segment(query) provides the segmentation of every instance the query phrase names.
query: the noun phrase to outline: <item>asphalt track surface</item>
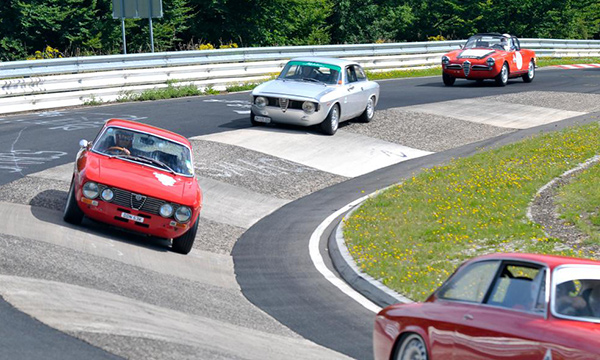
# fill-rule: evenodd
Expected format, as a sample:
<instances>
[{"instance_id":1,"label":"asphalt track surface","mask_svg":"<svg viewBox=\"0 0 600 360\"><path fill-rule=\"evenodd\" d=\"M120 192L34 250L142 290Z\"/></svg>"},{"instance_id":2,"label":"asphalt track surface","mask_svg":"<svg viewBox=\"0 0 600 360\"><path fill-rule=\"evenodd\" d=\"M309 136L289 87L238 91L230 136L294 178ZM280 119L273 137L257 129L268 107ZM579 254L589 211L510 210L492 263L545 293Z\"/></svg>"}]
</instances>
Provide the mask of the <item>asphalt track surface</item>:
<instances>
[{"instance_id":1,"label":"asphalt track surface","mask_svg":"<svg viewBox=\"0 0 600 360\"><path fill-rule=\"evenodd\" d=\"M418 169L439 164L453 157L467 156L483 145L500 145L543 130L553 130L579 122L593 121L590 115L517 132L482 142L404 162L347 181L310 195L288 204L251 227L234 246L233 255L237 279L245 296L254 304L300 335L319 344L359 359L372 357L371 340L373 314L328 283L314 268L308 254L308 240L316 227L333 212L361 196L397 182ZM80 139L92 139L105 119L112 117L124 117L167 128L189 137L251 127L246 116L211 105L204 100L212 99L234 105L249 98L247 93L135 103L127 103L40 113L0 116L0 171L0 185L19 179L26 175L73 161ZM546 69L538 72L533 83L525 84L519 79L511 80L508 86L499 89L491 83L478 86L473 82L459 81L451 88L443 86L439 77L380 81L381 97L376 110L451 100L534 91L554 91L600 94L600 77L597 69L573 71ZM109 353L52 329L21 313L0 298L0 359L46 358L51 359L116 358ZM51 343L55 353L49 351L45 344Z\"/></svg>"}]
</instances>

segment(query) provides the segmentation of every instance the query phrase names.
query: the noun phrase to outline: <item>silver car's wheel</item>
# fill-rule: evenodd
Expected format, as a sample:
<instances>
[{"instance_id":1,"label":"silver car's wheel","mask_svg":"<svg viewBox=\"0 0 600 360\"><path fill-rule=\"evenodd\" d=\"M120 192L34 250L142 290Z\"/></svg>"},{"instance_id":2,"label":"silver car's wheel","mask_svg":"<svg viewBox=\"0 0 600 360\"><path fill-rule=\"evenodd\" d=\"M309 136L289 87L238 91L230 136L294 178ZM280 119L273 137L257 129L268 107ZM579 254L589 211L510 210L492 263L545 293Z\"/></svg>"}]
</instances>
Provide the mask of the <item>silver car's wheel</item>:
<instances>
[{"instance_id":1,"label":"silver car's wheel","mask_svg":"<svg viewBox=\"0 0 600 360\"><path fill-rule=\"evenodd\" d=\"M532 81L535 75L535 64L533 60L531 61L530 61L528 70L527 74L523 76L523 78L524 82L529 83Z\"/></svg>"},{"instance_id":2,"label":"silver car's wheel","mask_svg":"<svg viewBox=\"0 0 600 360\"><path fill-rule=\"evenodd\" d=\"M339 122L339 116L340 112L338 104L335 104L330 111L327 117L321 124L321 129L325 134L330 135L334 135L338 128Z\"/></svg>"},{"instance_id":3,"label":"silver car's wheel","mask_svg":"<svg viewBox=\"0 0 600 360\"><path fill-rule=\"evenodd\" d=\"M495 80L497 85L500 86L504 86L507 84L508 80L509 72L508 66L505 62L502 67L501 72L496 76Z\"/></svg>"},{"instance_id":4,"label":"silver car's wheel","mask_svg":"<svg viewBox=\"0 0 600 360\"><path fill-rule=\"evenodd\" d=\"M411 334L401 341L400 347L396 353L395 360L428 360L427 350L423 340L419 335L415 334Z\"/></svg>"},{"instance_id":5,"label":"silver car's wheel","mask_svg":"<svg viewBox=\"0 0 600 360\"><path fill-rule=\"evenodd\" d=\"M362 121L367 123L371 121L374 118L375 112L374 108L375 104L375 97L371 96L367 102L367 104L365 110L358 119Z\"/></svg>"}]
</instances>

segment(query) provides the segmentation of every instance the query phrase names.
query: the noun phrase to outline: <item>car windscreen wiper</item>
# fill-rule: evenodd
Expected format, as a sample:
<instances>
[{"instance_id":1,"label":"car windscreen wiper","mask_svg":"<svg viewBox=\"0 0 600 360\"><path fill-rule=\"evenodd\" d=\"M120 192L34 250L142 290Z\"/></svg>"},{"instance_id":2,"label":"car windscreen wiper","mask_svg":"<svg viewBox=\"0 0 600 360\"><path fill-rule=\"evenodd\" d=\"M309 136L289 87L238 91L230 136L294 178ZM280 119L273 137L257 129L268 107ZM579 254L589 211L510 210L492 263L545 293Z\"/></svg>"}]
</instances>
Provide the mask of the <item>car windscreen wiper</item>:
<instances>
[{"instance_id":1,"label":"car windscreen wiper","mask_svg":"<svg viewBox=\"0 0 600 360\"><path fill-rule=\"evenodd\" d=\"M137 156L137 157L143 160L156 164L172 173L172 174L176 174L176 173L173 169L163 162L159 160L141 155Z\"/></svg>"},{"instance_id":2,"label":"car windscreen wiper","mask_svg":"<svg viewBox=\"0 0 600 360\"><path fill-rule=\"evenodd\" d=\"M312 78L302 78L303 81L308 81L313 82L322 83L322 81Z\"/></svg>"}]
</instances>

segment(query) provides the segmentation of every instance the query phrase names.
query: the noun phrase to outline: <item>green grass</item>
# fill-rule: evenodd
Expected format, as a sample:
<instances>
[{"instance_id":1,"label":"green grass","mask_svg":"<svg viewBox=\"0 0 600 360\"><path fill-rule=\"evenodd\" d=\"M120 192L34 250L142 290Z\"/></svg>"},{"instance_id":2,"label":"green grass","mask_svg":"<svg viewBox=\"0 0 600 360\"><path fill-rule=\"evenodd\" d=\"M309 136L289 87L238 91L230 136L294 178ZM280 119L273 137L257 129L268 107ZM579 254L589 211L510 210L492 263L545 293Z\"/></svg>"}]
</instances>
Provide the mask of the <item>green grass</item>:
<instances>
[{"instance_id":1,"label":"green grass","mask_svg":"<svg viewBox=\"0 0 600 360\"><path fill-rule=\"evenodd\" d=\"M540 57L538 60L538 66L541 67L557 65L583 64L600 63L600 58L596 57L584 58L549 58Z\"/></svg>"},{"instance_id":2,"label":"green grass","mask_svg":"<svg viewBox=\"0 0 600 360\"><path fill-rule=\"evenodd\" d=\"M368 79L371 80L393 79L396 78L417 77L432 76L441 75L441 66L437 67L424 69L398 70L385 71L381 72L366 71Z\"/></svg>"},{"instance_id":3,"label":"green grass","mask_svg":"<svg viewBox=\"0 0 600 360\"><path fill-rule=\"evenodd\" d=\"M201 90L196 86L192 84L184 85L176 85L176 83L171 81L167 83L167 88L157 88L146 90L140 93L124 92L117 98L117 102L140 101L154 100L176 98L189 96L210 95L219 94L220 92L211 87Z\"/></svg>"},{"instance_id":4,"label":"green grass","mask_svg":"<svg viewBox=\"0 0 600 360\"><path fill-rule=\"evenodd\" d=\"M529 221L526 215L528 206L539 188L561 174L596 154L600 146L600 124L593 124L542 135L496 149L481 152L469 158L455 159L445 165L424 170L403 182L366 201L345 223L344 232L348 248L360 268L389 287L415 300L422 300L443 282L459 263L471 257L487 253L513 251L581 256L594 255L584 249L565 249L559 240L546 237L541 227Z\"/></svg>"},{"instance_id":5,"label":"green grass","mask_svg":"<svg viewBox=\"0 0 600 360\"><path fill-rule=\"evenodd\" d=\"M587 245L600 244L600 181L600 164L595 164L577 175L574 180L560 188L556 201L562 218L571 224L575 225L578 229L589 237L587 241Z\"/></svg>"}]
</instances>

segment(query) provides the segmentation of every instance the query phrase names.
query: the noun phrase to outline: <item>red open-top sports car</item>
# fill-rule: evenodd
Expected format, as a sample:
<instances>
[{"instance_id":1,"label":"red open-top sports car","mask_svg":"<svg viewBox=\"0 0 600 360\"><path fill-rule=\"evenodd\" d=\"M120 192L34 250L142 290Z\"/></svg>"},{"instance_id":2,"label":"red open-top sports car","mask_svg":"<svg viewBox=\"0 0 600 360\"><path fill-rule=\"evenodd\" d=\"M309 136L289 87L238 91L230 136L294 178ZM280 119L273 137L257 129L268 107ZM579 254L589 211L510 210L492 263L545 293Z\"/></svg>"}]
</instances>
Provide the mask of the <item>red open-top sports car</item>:
<instances>
[{"instance_id":1,"label":"red open-top sports car","mask_svg":"<svg viewBox=\"0 0 600 360\"><path fill-rule=\"evenodd\" d=\"M600 261L543 255L521 254L493 254L472 259L461 265L449 279L423 303L398 304L387 307L377 315L374 326L374 359L443 359L482 359L525 360L600 359Z\"/></svg>"},{"instance_id":2,"label":"red open-top sports car","mask_svg":"<svg viewBox=\"0 0 600 360\"><path fill-rule=\"evenodd\" d=\"M481 81L485 79L494 79L497 85L505 87L509 78L522 77L525 82L531 82L535 75L535 66L536 60L534 51L521 48L519 40L514 36L508 34L490 33L472 35L462 48L448 53L442 57L443 79L444 85L452 86L457 78Z\"/></svg>"},{"instance_id":3,"label":"red open-top sports car","mask_svg":"<svg viewBox=\"0 0 600 360\"><path fill-rule=\"evenodd\" d=\"M194 174L191 145L187 139L182 136L169 131L140 123L117 119L107 121L94 141L89 144L85 139L80 142L81 148L77 155L75 167L64 213L64 220L73 224L79 224L84 216L112 225L145 234L164 238L173 239L172 250L185 254L191 251L197 231L202 199L202 193Z\"/></svg>"}]
</instances>

